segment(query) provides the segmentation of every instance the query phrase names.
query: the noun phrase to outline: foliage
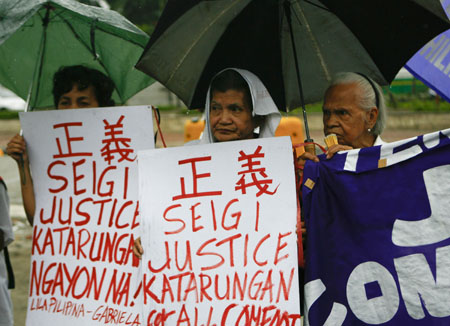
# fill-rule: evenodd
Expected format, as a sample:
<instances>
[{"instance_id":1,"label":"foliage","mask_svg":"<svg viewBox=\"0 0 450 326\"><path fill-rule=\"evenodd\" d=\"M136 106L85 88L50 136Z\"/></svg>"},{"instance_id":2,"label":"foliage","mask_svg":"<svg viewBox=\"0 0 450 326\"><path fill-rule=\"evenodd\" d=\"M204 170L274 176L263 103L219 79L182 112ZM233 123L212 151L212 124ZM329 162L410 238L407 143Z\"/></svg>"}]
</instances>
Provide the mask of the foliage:
<instances>
[{"instance_id":1,"label":"foliage","mask_svg":"<svg viewBox=\"0 0 450 326\"><path fill-rule=\"evenodd\" d=\"M317 102L315 103L309 104L305 106L306 111L307 113L314 112L322 112L322 107L323 103L321 102ZM302 114L302 108L295 108L297 109L290 110L288 113L288 115L297 116L301 116Z\"/></svg>"},{"instance_id":2,"label":"foliage","mask_svg":"<svg viewBox=\"0 0 450 326\"><path fill-rule=\"evenodd\" d=\"M4 109L1 109L0 112L0 120L7 120L14 119L18 119L19 115L17 111L12 111Z\"/></svg>"},{"instance_id":3,"label":"foliage","mask_svg":"<svg viewBox=\"0 0 450 326\"><path fill-rule=\"evenodd\" d=\"M395 104L391 101L387 103L390 110L395 111L407 111L430 112L450 112L450 104L444 100L438 97L430 97L426 98L414 97L416 98L402 99L396 99Z\"/></svg>"},{"instance_id":4,"label":"foliage","mask_svg":"<svg viewBox=\"0 0 450 326\"><path fill-rule=\"evenodd\" d=\"M383 87L383 91L387 106L390 111L429 112L450 112L450 104L438 96L430 95L429 88L420 81L416 79L404 79L402 80L394 80L389 87ZM322 102L318 102L312 104L306 105L306 112L322 112ZM302 115L301 107L290 112L289 115Z\"/></svg>"}]
</instances>

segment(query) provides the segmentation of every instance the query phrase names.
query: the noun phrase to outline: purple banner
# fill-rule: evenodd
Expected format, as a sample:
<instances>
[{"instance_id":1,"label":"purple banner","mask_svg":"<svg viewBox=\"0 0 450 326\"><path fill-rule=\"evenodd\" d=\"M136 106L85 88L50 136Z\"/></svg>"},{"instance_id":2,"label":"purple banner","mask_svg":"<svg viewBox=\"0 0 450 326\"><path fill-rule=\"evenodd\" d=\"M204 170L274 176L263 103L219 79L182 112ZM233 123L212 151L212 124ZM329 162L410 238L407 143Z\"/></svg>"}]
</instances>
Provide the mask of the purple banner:
<instances>
[{"instance_id":1,"label":"purple banner","mask_svg":"<svg viewBox=\"0 0 450 326\"><path fill-rule=\"evenodd\" d=\"M429 42L415 55L409 60L405 66L416 78L424 82L428 86L434 90L443 98L450 103L450 30L449 30L439 35ZM450 0L441 0L444 9L448 16L450 16Z\"/></svg>"},{"instance_id":2,"label":"purple banner","mask_svg":"<svg viewBox=\"0 0 450 326\"><path fill-rule=\"evenodd\" d=\"M339 153L331 161L322 157L319 163L308 162L304 169L303 202L303 211L307 225L305 303L305 325L450 325L450 129L384 145Z\"/></svg>"}]
</instances>

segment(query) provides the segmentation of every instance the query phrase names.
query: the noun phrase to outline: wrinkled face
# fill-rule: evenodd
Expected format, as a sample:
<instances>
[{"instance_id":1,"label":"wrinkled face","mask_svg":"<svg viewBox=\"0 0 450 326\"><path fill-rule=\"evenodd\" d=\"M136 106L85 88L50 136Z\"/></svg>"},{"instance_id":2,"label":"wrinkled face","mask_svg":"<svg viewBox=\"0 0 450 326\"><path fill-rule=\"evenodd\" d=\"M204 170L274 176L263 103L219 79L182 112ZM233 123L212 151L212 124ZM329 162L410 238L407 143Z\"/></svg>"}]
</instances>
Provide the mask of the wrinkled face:
<instances>
[{"instance_id":1,"label":"wrinkled face","mask_svg":"<svg viewBox=\"0 0 450 326\"><path fill-rule=\"evenodd\" d=\"M339 144L350 146L354 148L366 147L362 145L370 135L367 129L372 128L376 119L373 122L372 111L367 112L363 108L359 107L359 94L360 90L356 84L342 84L331 87L325 95L325 100L323 106L323 114L324 134L327 135L333 133L337 135Z\"/></svg>"},{"instance_id":2,"label":"wrinkled face","mask_svg":"<svg viewBox=\"0 0 450 326\"><path fill-rule=\"evenodd\" d=\"M257 125L252 116L251 106L245 95L244 91L230 89L225 92L221 92L217 91L213 92L210 107L210 124L212 133L215 141L219 142L236 140L249 139L253 138L254 136L253 132Z\"/></svg>"},{"instance_id":3,"label":"wrinkled face","mask_svg":"<svg viewBox=\"0 0 450 326\"><path fill-rule=\"evenodd\" d=\"M74 84L73 88L68 92L61 96L58 102L57 109L72 109L87 108L100 107L96 97L94 87L91 85L83 90L79 90L77 84Z\"/></svg>"}]
</instances>

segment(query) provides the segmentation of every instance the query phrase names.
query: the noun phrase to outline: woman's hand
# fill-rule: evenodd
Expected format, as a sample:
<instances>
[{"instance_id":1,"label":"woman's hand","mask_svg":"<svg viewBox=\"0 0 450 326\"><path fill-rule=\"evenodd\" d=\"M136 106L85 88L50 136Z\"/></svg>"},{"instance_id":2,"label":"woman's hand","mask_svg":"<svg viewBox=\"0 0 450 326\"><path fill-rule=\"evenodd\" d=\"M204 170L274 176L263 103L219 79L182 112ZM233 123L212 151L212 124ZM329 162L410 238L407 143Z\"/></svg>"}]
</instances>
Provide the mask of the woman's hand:
<instances>
[{"instance_id":1,"label":"woman's hand","mask_svg":"<svg viewBox=\"0 0 450 326\"><path fill-rule=\"evenodd\" d=\"M314 162L319 162L319 158L317 156L313 154L308 152L304 152L301 156L297 158L297 165L300 167L296 170L298 170L299 177L301 177L303 173L303 168L307 160L310 160Z\"/></svg>"},{"instance_id":2,"label":"woman's hand","mask_svg":"<svg viewBox=\"0 0 450 326\"><path fill-rule=\"evenodd\" d=\"M16 161L18 165L21 183L21 189L23 205L25 210L26 215L30 225L33 225L34 214L36 205L35 204L35 199L33 185L28 157L26 144L24 138L17 133L7 144L6 153Z\"/></svg>"},{"instance_id":3,"label":"woman's hand","mask_svg":"<svg viewBox=\"0 0 450 326\"><path fill-rule=\"evenodd\" d=\"M142 258L143 250L141 243L141 241L140 237L139 237L135 239L133 248L132 249L135 256L140 259Z\"/></svg>"},{"instance_id":4,"label":"woman's hand","mask_svg":"<svg viewBox=\"0 0 450 326\"><path fill-rule=\"evenodd\" d=\"M11 157L19 164L20 164L23 158L23 162L28 162L28 158L27 154L26 145L24 138L18 134L17 134L7 143L6 153Z\"/></svg>"},{"instance_id":5,"label":"woman's hand","mask_svg":"<svg viewBox=\"0 0 450 326\"><path fill-rule=\"evenodd\" d=\"M326 159L331 159L336 153L340 151L349 150L353 149L352 147L345 145L336 144L331 146L330 146L327 152L326 153Z\"/></svg>"}]
</instances>

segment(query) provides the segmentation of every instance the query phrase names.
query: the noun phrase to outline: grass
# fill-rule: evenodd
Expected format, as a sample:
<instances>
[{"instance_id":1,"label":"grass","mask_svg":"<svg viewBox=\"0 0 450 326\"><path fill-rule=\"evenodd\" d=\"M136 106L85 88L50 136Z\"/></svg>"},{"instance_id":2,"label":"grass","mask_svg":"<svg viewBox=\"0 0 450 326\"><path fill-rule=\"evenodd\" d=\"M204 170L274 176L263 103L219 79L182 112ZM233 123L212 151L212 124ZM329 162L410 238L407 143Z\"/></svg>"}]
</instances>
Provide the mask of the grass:
<instances>
[{"instance_id":1,"label":"grass","mask_svg":"<svg viewBox=\"0 0 450 326\"><path fill-rule=\"evenodd\" d=\"M446 102L446 101L439 97L434 97L430 96L426 93L421 93L416 95L404 94L403 95L397 94L398 95L389 94L386 98L389 109L393 111L400 111L423 112L450 112L450 103Z\"/></svg>"}]
</instances>

